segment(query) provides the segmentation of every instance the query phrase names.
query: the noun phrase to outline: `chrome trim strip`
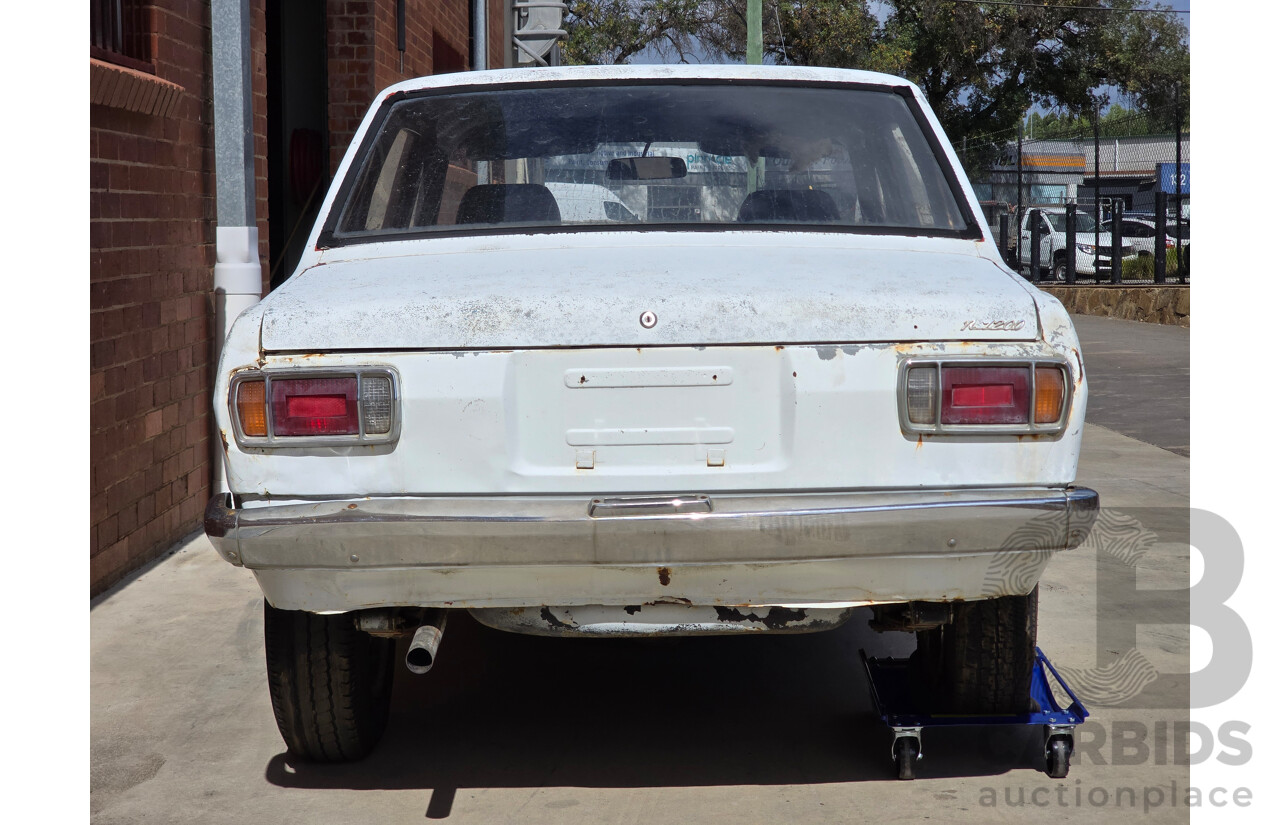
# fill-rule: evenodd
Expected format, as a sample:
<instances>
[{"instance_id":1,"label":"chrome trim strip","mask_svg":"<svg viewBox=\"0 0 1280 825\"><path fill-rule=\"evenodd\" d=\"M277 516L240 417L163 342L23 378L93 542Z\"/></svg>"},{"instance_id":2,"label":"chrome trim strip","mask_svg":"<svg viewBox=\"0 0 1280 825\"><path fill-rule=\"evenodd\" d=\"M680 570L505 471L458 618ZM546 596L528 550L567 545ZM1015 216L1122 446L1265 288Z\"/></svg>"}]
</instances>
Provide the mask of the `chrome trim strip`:
<instances>
[{"instance_id":1,"label":"chrome trim strip","mask_svg":"<svg viewBox=\"0 0 1280 825\"><path fill-rule=\"evenodd\" d=\"M606 518L630 515L641 515L666 514L673 515L689 513L711 513L713 508L711 499L707 495L685 496L635 496L592 499L588 509L588 515L593 518Z\"/></svg>"}]
</instances>

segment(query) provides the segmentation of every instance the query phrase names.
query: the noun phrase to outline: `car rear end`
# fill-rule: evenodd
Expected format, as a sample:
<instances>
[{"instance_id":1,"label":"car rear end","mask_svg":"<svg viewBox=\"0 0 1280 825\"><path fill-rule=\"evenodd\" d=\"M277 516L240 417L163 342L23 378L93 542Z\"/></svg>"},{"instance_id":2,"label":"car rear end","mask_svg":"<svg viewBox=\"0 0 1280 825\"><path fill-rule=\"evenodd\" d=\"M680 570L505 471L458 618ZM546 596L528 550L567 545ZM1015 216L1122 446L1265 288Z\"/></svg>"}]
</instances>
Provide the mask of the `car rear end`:
<instances>
[{"instance_id":1,"label":"car rear end","mask_svg":"<svg viewBox=\"0 0 1280 825\"><path fill-rule=\"evenodd\" d=\"M434 79L389 90L356 137L297 274L236 322L221 359L216 396L230 488L210 501L205 528L224 559L253 570L268 602L268 660L276 709L310 704L298 663L386 660L388 639L413 633L409 667L429 667L448 610L464 608L494 627L549 636L813 631L838 626L856 606L873 606L881 627L925 633L976 625L971 605L1001 605L992 622L1030 613L1034 648L1034 586L1053 553L1079 544L1096 514L1096 494L1074 486L1087 391L1078 342L1062 306L1005 267L932 114L905 81L858 73L791 69L776 75L721 67L650 78L641 68L481 75L464 82ZM646 220L632 223L566 218L549 184L588 171ZM316 759L351 758L375 742L377 723L350 721L344 747L314 744L307 710L280 728L294 751ZM384 688L360 683L372 719ZM645 210L664 198L696 207ZM967 643L938 637L931 650Z\"/></svg>"}]
</instances>

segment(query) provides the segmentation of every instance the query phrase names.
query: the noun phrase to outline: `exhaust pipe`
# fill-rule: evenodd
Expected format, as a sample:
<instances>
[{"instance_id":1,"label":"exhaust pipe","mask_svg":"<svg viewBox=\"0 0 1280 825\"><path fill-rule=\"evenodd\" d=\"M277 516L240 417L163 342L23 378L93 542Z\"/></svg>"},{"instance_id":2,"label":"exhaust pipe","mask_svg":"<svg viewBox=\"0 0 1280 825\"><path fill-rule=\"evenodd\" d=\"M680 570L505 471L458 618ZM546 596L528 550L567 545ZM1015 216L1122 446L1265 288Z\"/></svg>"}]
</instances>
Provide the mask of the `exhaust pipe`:
<instances>
[{"instance_id":1,"label":"exhaust pipe","mask_svg":"<svg viewBox=\"0 0 1280 825\"><path fill-rule=\"evenodd\" d=\"M423 612L422 622L413 635L405 660L406 666L410 672L420 675L428 672L432 667L436 658L437 652L447 621L447 612L440 608L433 608Z\"/></svg>"}]
</instances>

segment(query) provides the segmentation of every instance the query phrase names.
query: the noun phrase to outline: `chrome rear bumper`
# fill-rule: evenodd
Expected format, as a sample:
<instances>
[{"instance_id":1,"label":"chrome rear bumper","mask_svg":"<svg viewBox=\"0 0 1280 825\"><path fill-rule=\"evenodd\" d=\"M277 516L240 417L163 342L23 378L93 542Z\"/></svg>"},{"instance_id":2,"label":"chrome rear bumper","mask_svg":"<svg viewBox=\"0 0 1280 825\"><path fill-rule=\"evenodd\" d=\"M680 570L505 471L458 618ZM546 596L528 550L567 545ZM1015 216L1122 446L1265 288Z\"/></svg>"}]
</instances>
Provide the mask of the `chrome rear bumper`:
<instances>
[{"instance_id":1,"label":"chrome rear bumper","mask_svg":"<svg viewBox=\"0 0 1280 825\"><path fill-rule=\"evenodd\" d=\"M205 531L227 561L253 569L269 600L278 607L315 610L345 610L393 604L492 607L531 605L637 604L660 600L701 605L858 604L925 599L983 598L1030 591L1052 552L1080 545L1097 517L1098 495L1085 487L843 493L684 495L590 499L578 496L432 497L346 500L234 508L228 495L214 497L206 510Z\"/></svg>"}]
</instances>

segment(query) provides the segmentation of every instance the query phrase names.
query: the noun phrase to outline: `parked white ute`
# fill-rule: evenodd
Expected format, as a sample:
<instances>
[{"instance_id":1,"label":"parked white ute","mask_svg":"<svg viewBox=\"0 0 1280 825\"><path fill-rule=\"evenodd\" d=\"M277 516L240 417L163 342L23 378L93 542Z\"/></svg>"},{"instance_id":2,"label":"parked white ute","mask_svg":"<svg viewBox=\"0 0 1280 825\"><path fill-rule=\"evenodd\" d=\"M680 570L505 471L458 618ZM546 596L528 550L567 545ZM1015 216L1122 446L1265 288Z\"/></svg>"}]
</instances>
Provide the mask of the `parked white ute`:
<instances>
[{"instance_id":1,"label":"parked white ute","mask_svg":"<svg viewBox=\"0 0 1280 825\"><path fill-rule=\"evenodd\" d=\"M1021 266L1031 269L1032 221L1038 214L1041 226L1039 261L1042 273L1059 282L1066 280L1068 263L1066 210L1062 208L1036 208L1025 211L1019 232L1018 253ZM1112 270L1112 236L1104 224L1100 225L1087 212L1077 212L1075 216L1076 231L1075 258L1077 274L1091 278L1103 275L1110 278ZM1131 238L1122 235L1121 259L1136 258L1137 254Z\"/></svg>"},{"instance_id":2,"label":"parked white ute","mask_svg":"<svg viewBox=\"0 0 1280 825\"><path fill-rule=\"evenodd\" d=\"M833 628L867 605L875 627L918 633L914 680L938 710L1024 711L1035 646L1037 581L1052 554L1082 542L1096 515L1097 494L1075 486L1087 391L1077 336L1061 304L1006 268L951 147L917 87L899 78L862 72L784 67L619 66L464 73L404 82L380 94L341 165L296 273L234 324L221 359L215 397L230 490L210 501L205 529L223 558L253 571L265 596L266 659L275 714L288 748L301 759L348 760L366 755L385 727L396 636L411 636L406 663L418 673L430 667L449 612L464 609L492 628L548 635L802 632ZM637 221L564 220L552 183L589 180L618 193L618 203L646 203Z\"/></svg>"}]
</instances>

